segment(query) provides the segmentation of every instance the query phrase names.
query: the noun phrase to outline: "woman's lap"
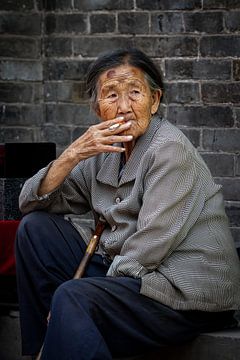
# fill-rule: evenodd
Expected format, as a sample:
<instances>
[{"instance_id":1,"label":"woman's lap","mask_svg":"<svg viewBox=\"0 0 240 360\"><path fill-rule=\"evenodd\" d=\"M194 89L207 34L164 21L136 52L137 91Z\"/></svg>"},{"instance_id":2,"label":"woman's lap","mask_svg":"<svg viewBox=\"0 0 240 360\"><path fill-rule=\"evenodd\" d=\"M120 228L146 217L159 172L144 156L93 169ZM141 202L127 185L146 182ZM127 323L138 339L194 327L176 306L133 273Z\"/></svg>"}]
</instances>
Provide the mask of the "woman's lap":
<instances>
[{"instance_id":1,"label":"woman's lap","mask_svg":"<svg viewBox=\"0 0 240 360\"><path fill-rule=\"evenodd\" d=\"M174 310L162 304L140 294L141 280L127 277L96 277L77 280L71 280L61 285L54 294L52 305L52 316L46 338L45 356L57 357L62 360L61 354L66 354L69 348L76 349L71 358L96 359L89 354L89 345L85 352L84 344L91 344L91 350L94 354L98 351L94 348L94 338L97 344L101 344L101 349L106 348L115 357L121 357L135 355L170 345L178 345L193 339L201 332L213 330L224 324L218 314L195 311L184 312ZM52 349L51 344L55 342L58 337L64 337L68 344L66 351L66 344L61 344L59 349ZM104 358L108 359L107 351ZM74 325L70 324L74 319Z\"/></svg>"}]
</instances>

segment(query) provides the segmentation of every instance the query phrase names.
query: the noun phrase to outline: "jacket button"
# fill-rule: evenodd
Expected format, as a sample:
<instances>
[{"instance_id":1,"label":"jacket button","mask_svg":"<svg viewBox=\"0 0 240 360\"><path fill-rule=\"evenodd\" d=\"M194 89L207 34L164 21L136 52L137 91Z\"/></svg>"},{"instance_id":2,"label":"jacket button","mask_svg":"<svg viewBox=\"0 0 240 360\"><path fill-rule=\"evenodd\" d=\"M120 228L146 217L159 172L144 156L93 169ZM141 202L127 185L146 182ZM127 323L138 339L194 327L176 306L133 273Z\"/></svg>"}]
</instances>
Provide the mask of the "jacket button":
<instances>
[{"instance_id":1,"label":"jacket button","mask_svg":"<svg viewBox=\"0 0 240 360\"><path fill-rule=\"evenodd\" d=\"M117 229L117 225L113 225L111 229L112 233L113 232Z\"/></svg>"},{"instance_id":2,"label":"jacket button","mask_svg":"<svg viewBox=\"0 0 240 360\"><path fill-rule=\"evenodd\" d=\"M117 197L115 200L115 201L118 205L121 201L120 197Z\"/></svg>"}]
</instances>

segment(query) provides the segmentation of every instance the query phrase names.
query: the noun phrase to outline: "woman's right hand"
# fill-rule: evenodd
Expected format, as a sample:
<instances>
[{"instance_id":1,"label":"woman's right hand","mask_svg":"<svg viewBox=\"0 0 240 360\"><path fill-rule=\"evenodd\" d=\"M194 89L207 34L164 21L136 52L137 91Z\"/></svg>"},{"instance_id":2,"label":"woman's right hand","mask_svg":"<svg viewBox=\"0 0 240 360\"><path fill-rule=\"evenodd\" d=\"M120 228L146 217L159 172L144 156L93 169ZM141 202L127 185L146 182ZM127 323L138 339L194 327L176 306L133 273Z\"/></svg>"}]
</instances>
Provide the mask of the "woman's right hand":
<instances>
[{"instance_id":1,"label":"woman's right hand","mask_svg":"<svg viewBox=\"0 0 240 360\"><path fill-rule=\"evenodd\" d=\"M102 122L96 125L89 127L87 131L81 136L72 143L65 151L63 155L68 157L70 161L73 161L74 166L80 161L104 152L121 152L125 151L124 147L114 146L112 144L119 143L124 143L129 142L133 139L131 135L122 135L121 133L127 130L131 127L131 121L124 122L124 117L119 117L114 119Z\"/></svg>"},{"instance_id":2,"label":"woman's right hand","mask_svg":"<svg viewBox=\"0 0 240 360\"><path fill-rule=\"evenodd\" d=\"M130 135L122 135L123 132L130 129L131 125L131 121L124 121L124 117L118 117L111 120L104 121L98 124L90 126L87 131L72 143L52 164L46 176L43 180L39 189L38 194L39 196L50 193L57 188L76 165L81 161L101 153L108 152L124 152L126 148L119 146L113 146L113 144L131 142L134 138Z\"/></svg>"}]
</instances>

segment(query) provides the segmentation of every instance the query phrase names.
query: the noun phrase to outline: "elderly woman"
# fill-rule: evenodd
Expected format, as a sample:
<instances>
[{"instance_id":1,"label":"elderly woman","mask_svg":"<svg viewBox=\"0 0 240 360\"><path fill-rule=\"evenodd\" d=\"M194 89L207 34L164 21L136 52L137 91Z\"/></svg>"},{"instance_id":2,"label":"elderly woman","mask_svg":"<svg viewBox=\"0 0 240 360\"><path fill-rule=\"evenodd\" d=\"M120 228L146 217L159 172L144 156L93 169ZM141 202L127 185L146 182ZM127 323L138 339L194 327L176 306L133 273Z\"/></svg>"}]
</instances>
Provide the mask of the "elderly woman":
<instances>
[{"instance_id":1,"label":"elderly woman","mask_svg":"<svg viewBox=\"0 0 240 360\"><path fill-rule=\"evenodd\" d=\"M20 207L24 215L18 232L16 250L20 313L23 347L23 354L37 354L44 341L41 359L106 360L118 357L134 355L168 345L178 344L192 339L200 333L233 326L235 322L233 315L240 303L240 276L239 261L228 227L220 186L215 184L208 168L194 147L179 129L157 115L162 92L162 80L157 68L145 54L136 49L124 50L120 49L99 57L90 67L87 78L87 84L93 107L100 120L99 124L92 126L66 149L57 159L26 182L20 196ZM101 216L107 222L98 248L87 268L84 277L78 280L72 279L92 234L91 221L85 218L90 212L96 220ZM46 320L50 309L51 315L48 325Z\"/></svg>"}]
</instances>

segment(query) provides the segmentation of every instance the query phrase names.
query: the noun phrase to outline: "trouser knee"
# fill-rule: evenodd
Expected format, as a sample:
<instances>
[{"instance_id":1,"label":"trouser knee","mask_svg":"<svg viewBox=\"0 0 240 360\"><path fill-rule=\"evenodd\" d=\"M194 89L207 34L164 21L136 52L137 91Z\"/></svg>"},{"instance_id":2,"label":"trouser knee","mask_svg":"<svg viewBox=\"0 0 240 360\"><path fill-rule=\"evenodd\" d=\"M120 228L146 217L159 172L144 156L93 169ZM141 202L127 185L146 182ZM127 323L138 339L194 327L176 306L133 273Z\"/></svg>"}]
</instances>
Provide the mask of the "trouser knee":
<instances>
[{"instance_id":1,"label":"trouser knee","mask_svg":"<svg viewBox=\"0 0 240 360\"><path fill-rule=\"evenodd\" d=\"M53 312L57 307L59 311L61 307L65 308L67 303L69 308L72 303L75 308L76 304L87 312L91 310L94 306L94 299L97 295L93 296L93 290L90 284L89 285L85 279L75 280L77 279L71 279L61 284L56 290L53 296L52 303L52 308Z\"/></svg>"},{"instance_id":2,"label":"trouser knee","mask_svg":"<svg viewBox=\"0 0 240 360\"><path fill-rule=\"evenodd\" d=\"M41 223L41 225L42 227L47 220L48 222L49 215L47 212L39 211L34 211L36 212L32 212L26 215L22 218L18 227L17 234L20 235L24 234L27 232L36 231L36 227L37 229Z\"/></svg>"},{"instance_id":3,"label":"trouser knee","mask_svg":"<svg viewBox=\"0 0 240 360\"><path fill-rule=\"evenodd\" d=\"M16 251L19 249L23 250L26 245L27 247L30 241L32 243L35 242L41 232L46 226L49 221L49 214L45 212L41 211L37 211L28 214L23 217L19 224L16 235Z\"/></svg>"}]
</instances>

